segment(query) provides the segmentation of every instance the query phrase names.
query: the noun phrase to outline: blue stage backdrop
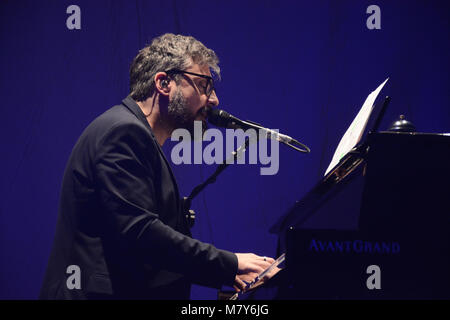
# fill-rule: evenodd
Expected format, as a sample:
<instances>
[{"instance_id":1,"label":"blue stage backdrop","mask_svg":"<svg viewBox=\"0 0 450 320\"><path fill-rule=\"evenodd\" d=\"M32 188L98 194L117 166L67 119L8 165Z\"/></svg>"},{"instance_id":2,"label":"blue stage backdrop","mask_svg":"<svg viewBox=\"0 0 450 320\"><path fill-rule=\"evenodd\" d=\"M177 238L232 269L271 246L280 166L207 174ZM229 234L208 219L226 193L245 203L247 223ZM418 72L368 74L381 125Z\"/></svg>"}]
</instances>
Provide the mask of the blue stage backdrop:
<instances>
[{"instance_id":1,"label":"blue stage backdrop","mask_svg":"<svg viewBox=\"0 0 450 320\"><path fill-rule=\"evenodd\" d=\"M261 165L235 165L230 167L193 202L198 217L193 233L195 237L221 248L237 252L254 252L261 255L275 256L277 238L267 232L270 226L324 174L339 141L369 93L388 77L390 78L381 96L389 95L393 98L380 129L385 129L402 113L422 132L450 132L449 65L450 12L447 1L387 1L375 0L283 1L263 0L255 1L163 0L41 1L3 0L0 4L0 82L2 119L0 129L1 152L0 255L0 299L35 299L38 295L49 255L56 224L58 198L64 167L74 144L84 128L97 116L128 95L128 70L133 56L154 37L169 32L194 36L216 52L221 60L222 80L218 87L220 106L238 117L258 122L292 136L308 145L313 151L306 156L280 144L279 170L276 175L260 175ZM215 165L182 165L172 165L183 196L215 170ZM216 290L194 286L192 299L216 299ZM170 141L164 147L168 157L175 143Z\"/></svg>"}]
</instances>

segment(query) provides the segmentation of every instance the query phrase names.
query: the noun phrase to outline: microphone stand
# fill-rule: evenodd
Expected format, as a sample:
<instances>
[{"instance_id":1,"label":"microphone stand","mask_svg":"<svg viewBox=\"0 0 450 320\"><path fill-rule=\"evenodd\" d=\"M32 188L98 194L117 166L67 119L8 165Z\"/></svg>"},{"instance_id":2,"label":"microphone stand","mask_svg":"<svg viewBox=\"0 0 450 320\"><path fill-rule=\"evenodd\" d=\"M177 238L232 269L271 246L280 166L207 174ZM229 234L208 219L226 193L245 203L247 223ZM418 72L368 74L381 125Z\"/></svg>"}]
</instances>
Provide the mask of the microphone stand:
<instances>
[{"instance_id":1,"label":"microphone stand","mask_svg":"<svg viewBox=\"0 0 450 320\"><path fill-rule=\"evenodd\" d=\"M231 156L224 163L220 164L212 175L202 183L197 186L193 189L188 197L183 197L182 202L182 209L188 222L190 228L192 228L195 222L195 210L190 209L193 199L208 185L214 183L219 175L227 168L229 164L234 162L248 147L250 143L250 138L246 137L245 143L236 150L232 152ZM305 145L289 137L275 133L277 136L276 140L283 143L296 150L303 153L309 153L310 149ZM237 121L241 127L262 130L266 131L267 138L271 138L273 132L268 130L257 123L248 120L244 121L235 118L232 123L233 126ZM256 135L256 143L258 140L260 135ZM289 142L284 139L289 138ZM222 125L215 123L217 125L222 126Z\"/></svg>"},{"instance_id":2,"label":"microphone stand","mask_svg":"<svg viewBox=\"0 0 450 320\"><path fill-rule=\"evenodd\" d=\"M193 199L208 185L214 183L219 175L227 168L229 164L234 162L248 147L250 143L250 138L246 137L245 143L236 150L232 152L231 156L218 166L214 173L210 177L200 184L195 187L191 192L189 196L182 199L182 208L188 222L190 228L192 228L195 222L195 210L190 209ZM258 136L256 136L256 141L258 141Z\"/></svg>"}]
</instances>

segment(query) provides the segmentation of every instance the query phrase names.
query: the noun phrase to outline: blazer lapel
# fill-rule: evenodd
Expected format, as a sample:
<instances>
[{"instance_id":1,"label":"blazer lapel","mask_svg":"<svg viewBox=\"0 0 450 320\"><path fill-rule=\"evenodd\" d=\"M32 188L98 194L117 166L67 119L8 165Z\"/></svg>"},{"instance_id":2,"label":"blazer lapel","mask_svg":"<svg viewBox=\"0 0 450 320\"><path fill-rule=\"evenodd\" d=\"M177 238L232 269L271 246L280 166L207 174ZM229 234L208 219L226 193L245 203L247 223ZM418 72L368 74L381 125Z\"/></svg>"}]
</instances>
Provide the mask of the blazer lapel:
<instances>
[{"instance_id":1,"label":"blazer lapel","mask_svg":"<svg viewBox=\"0 0 450 320\"><path fill-rule=\"evenodd\" d=\"M158 150L162 158L165 162L169 172L174 185L177 196L178 201L180 200L179 191L177 183L171 167L164 153L156 139L153 133L152 129L147 120L144 114L140 108L136 103L131 97L132 96L127 96L121 103L130 110L148 129L151 135L154 140ZM178 202L178 207L180 207L179 204Z\"/></svg>"}]
</instances>

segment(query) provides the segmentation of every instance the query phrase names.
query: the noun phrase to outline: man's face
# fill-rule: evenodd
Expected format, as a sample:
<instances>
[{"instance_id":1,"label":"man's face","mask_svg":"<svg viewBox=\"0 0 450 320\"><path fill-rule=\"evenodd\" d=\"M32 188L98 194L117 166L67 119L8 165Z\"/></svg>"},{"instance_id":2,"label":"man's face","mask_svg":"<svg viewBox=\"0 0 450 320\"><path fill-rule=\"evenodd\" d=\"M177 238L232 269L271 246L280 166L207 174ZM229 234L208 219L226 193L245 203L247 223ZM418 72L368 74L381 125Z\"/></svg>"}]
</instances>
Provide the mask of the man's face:
<instances>
[{"instance_id":1,"label":"man's face","mask_svg":"<svg viewBox=\"0 0 450 320\"><path fill-rule=\"evenodd\" d=\"M186 128L193 136L194 132L194 121L202 121L203 133L207 127L206 119L207 117L207 110L220 104L214 90L208 98L203 89L206 85L208 80L201 77L189 74L179 74L179 84L175 86L169 97L168 114L174 124L175 129L180 128ZM211 76L210 71L208 66L201 66L194 64L193 66L184 70L190 72L204 75Z\"/></svg>"}]
</instances>

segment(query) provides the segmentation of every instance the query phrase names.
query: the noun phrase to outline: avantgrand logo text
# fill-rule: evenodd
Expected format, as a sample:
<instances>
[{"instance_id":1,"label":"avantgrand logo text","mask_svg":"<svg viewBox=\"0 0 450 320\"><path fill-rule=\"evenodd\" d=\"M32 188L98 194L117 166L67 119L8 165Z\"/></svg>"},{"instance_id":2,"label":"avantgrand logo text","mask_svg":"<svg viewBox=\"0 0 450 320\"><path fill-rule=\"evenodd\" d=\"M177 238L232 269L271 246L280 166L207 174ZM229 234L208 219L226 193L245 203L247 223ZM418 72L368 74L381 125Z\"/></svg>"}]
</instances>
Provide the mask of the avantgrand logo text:
<instances>
[{"instance_id":1,"label":"avantgrand logo text","mask_svg":"<svg viewBox=\"0 0 450 320\"><path fill-rule=\"evenodd\" d=\"M308 249L308 251L318 252L341 253L371 254L398 254L400 251L400 242L375 241L353 240L347 240L343 241L339 240L321 240L312 238L310 242Z\"/></svg>"}]
</instances>

